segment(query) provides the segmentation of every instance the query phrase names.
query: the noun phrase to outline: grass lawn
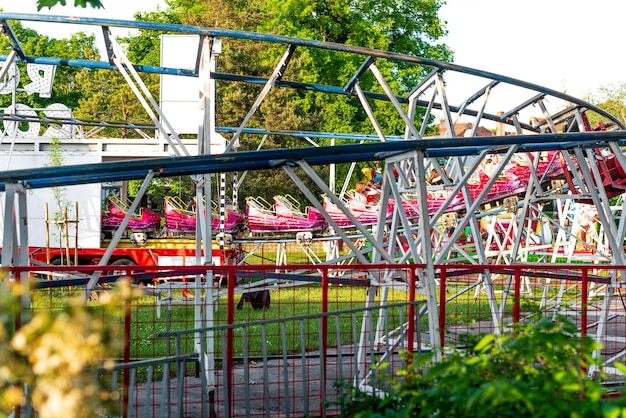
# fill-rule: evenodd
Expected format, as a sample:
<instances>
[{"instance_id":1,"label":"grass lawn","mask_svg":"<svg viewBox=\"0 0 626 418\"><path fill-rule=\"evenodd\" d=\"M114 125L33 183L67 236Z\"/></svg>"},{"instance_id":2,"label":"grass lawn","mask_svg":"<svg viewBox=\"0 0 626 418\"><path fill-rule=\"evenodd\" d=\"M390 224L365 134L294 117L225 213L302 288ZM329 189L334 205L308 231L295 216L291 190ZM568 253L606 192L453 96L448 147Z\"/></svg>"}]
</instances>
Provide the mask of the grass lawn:
<instances>
[{"instance_id":1,"label":"grass lawn","mask_svg":"<svg viewBox=\"0 0 626 418\"><path fill-rule=\"evenodd\" d=\"M271 309L255 311L247 302L241 310L234 309L234 324L245 324L247 355L261 355L261 342L264 331L268 350L267 355L280 355L285 348L290 353L299 353L303 346L306 351L318 350L320 345L320 329L322 322L317 318L269 323L262 327L254 324L259 321L303 316L321 313L323 309L322 302L322 288L319 283L280 288L270 286ZM191 303L166 305L161 305L160 317L156 305L156 297L147 295L137 299L130 308L130 358L153 358L175 353L174 339L156 338L157 333L194 329L195 306ZM446 325L451 326L461 326L490 320L491 316L487 295L482 291L476 300L472 290L460 296L446 305ZM327 322L328 329L326 345L330 347L337 346L338 340L343 344L351 344L360 331L362 314L354 315L331 316ZM327 312L341 311L365 307L366 291L365 287L345 286L330 286L328 290L328 301ZM33 310L61 308L66 297L80 295L81 289L65 290L36 290L33 295ZM217 300L214 311L214 325L227 325L228 301L225 295ZM388 313L389 330L399 326L406 317L406 308L403 312L395 311ZM237 357L243 354L243 327L235 328L234 351ZM407 301L407 292L391 289L387 298L390 303ZM522 298L522 310L528 312L537 310L539 301L534 298ZM183 352L193 352L193 334L181 339ZM121 306L112 321L124 324L124 307ZM509 297L505 311L508 315L512 312L513 298ZM97 312L99 308L97 302L89 302L88 307ZM428 329L427 318L423 317L420 325L421 329ZM222 348L219 342L216 346L216 357L220 357ZM172 295L182 297L182 290L174 290ZM239 301L240 295L235 295L234 305Z\"/></svg>"}]
</instances>

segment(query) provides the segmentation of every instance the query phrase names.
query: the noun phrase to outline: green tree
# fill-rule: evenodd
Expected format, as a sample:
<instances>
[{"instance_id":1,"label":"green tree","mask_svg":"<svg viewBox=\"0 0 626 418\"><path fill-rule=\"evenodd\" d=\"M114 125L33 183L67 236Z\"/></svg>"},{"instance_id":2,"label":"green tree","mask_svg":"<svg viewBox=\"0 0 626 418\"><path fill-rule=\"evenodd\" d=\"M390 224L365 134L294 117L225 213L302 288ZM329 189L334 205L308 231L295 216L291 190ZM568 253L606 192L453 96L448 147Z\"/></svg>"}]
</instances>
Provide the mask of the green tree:
<instances>
[{"instance_id":1,"label":"green tree","mask_svg":"<svg viewBox=\"0 0 626 418\"><path fill-rule=\"evenodd\" d=\"M68 39L56 39L43 35L38 34L35 30L23 27L20 22L14 22L12 27L25 52L30 55L42 56L47 55L61 58L82 59L97 59L97 49L95 45L95 35L87 35L83 33L74 34ZM16 94L16 101L35 110L43 109L53 103L63 103L71 109L76 108L84 93L77 83L77 76L82 70L78 68L65 66L57 66L55 73L55 80L53 84L51 97L47 98L35 94L29 95L26 91L18 90ZM26 70L26 66L18 65L20 73L20 87L30 81ZM12 98L10 94L2 94L0 98L0 107L8 107L11 103ZM10 43L6 38L0 37L0 47L4 50L10 48Z\"/></svg>"},{"instance_id":2,"label":"green tree","mask_svg":"<svg viewBox=\"0 0 626 418\"><path fill-rule=\"evenodd\" d=\"M152 125L151 119L120 73L114 71L82 68L76 77L76 86L82 91L82 95L73 111L74 116L80 120L98 122L103 121L139 125L143 124ZM99 132L99 135L118 138L140 138L140 134L133 129L125 128L106 128ZM158 99L156 92L158 88L158 76L151 75L144 78L151 80L147 84L149 89L155 91L154 96Z\"/></svg>"},{"instance_id":3,"label":"green tree","mask_svg":"<svg viewBox=\"0 0 626 418\"><path fill-rule=\"evenodd\" d=\"M341 0L328 1L320 0L301 1L290 0L282 2L268 2L263 4L268 16L258 28L260 31L372 48L442 60L451 60L452 54L447 46L436 43L447 33L437 14L442 2L438 0L414 0L405 2L360 0L356 2ZM362 63L363 57L339 54L326 50L307 50L300 53L292 63L287 73L290 79L325 84L342 85L350 79ZM325 117L319 118L321 130L345 132L374 132L370 122L354 98L342 103L327 95L321 102L318 94L306 91L301 99L301 107ZM402 95L410 91L429 70L424 68L379 60L375 63L387 80L394 93ZM385 132L389 134L401 134L404 130L404 123L390 103L385 101L369 101L375 115ZM383 92L372 76L367 73L360 81L362 89ZM329 123L324 120L338 110L342 110L334 119Z\"/></svg>"},{"instance_id":4,"label":"green tree","mask_svg":"<svg viewBox=\"0 0 626 418\"><path fill-rule=\"evenodd\" d=\"M39 12L42 8L47 7L50 9L55 6L59 4L62 6L66 6L66 0L37 0L37 9ZM99 8L105 8L100 0L74 0L74 6L77 7L79 6L84 8L88 6L98 9Z\"/></svg>"},{"instance_id":5,"label":"green tree","mask_svg":"<svg viewBox=\"0 0 626 418\"><path fill-rule=\"evenodd\" d=\"M447 46L436 42L447 33L444 24L436 14L443 3L439 0L411 0L407 2L383 1L360 1L356 3L339 0L323 1L319 0L274 2L265 0L242 2L238 0L221 0L213 2L202 2L195 0L167 0L168 9L160 13L136 16L151 20L169 18L184 24L207 26L262 32L357 45L451 61L452 54ZM332 97L312 91L274 88L250 121L248 127L278 130L342 132L375 132L358 99L351 96ZM286 80L323 84L342 85L350 79L362 63L363 58L322 50L301 48L295 52L284 75ZM224 46L223 52L218 61L218 71L267 77L274 69L285 47L245 41L229 40ZM243 83L220 83L217 92L217 124L221 126L238 126L259 93L261 87ZM412 89L427 70L381 60L376 64L389 81L394 92L402 94ZM263 183L274 184L274 178L279 188L260 194L267 198L270 194L289 193L303 200L300 192L280 170L268 177L266 173L249 173L240 191L240 196L255 195ZM402 134L405 124L390 103L383 101L372 101L371 105L380 124L387 134ZM267 148L305 146L305 141L295 138L269 137L262 145ZM260 136L244 135L240 140L241 150L252 150L258 147ZM362 88L382 92L370 74L361 79ZM340 172L347 173L347 167L340 167ZM329 141L319 140L325 146Z\"/></svg>"},{"instance_id":6,"label":"green tree","mask_svg":"<svg viewBox=\"0 0 626 418\"><path fill-rule=\"evenodd\" d=\"M0 317L0 416L11 416L13 406L30 403L40 418L103 416L103 412L116 414L114 406L118 402L120 394L104 387L104 383L98 379L97 367L109 368L113 366L111 359L117 357L123 340L121 336L122 329L118 325L120 312L125 303L138 295L137 290L133 290L128 281L120 281L116 289L99 297L98 309L87 308L79 298L60 303L55 310L35 310L29 322L15 325L21 310L21 294L28 291L15 282L9 282L6 276L0 280L0 304L3 308ZM110 320L118 317L118 322Z\"/></svg>"},{"instance_id":7,"label":"green tree","mask_svg":"<svg viewBox=\"0 0 626 418\"><path fill-rule=\"evenodd\" d=\"M622 122L626 124L626 83L623 82L619 84L611 84L600 87L596 93L588 95L587 100L616 117ZM593 114L589 117L592 127L596 127L599 122L603 120L599 115Z\"/></svg>"},{"instance_id":8,"label":"green tree","mask_svg":"<svg viewBox=\"0 0 626 418\"><path fill-rule=\"evenodd\" d=\"M82 68L75 77L75 89L81 92L81 96L74 108L74 117L86 121L101 121L140 125L145 124L149 125L153 124L147 112L121 74L117 71ZM129 58L133 63L141 65L159 65L159 44L157 35L146 36L146 31L142 31L139 35L116 39L126 51ZM103 136L122 138L139 138L140 134L133 129L123 128L106 128L98 133ZM141 80L146 86L154 98L158 101L159 95L159 76L155 74L140 73Z\"/></svg>"}]
</instances>

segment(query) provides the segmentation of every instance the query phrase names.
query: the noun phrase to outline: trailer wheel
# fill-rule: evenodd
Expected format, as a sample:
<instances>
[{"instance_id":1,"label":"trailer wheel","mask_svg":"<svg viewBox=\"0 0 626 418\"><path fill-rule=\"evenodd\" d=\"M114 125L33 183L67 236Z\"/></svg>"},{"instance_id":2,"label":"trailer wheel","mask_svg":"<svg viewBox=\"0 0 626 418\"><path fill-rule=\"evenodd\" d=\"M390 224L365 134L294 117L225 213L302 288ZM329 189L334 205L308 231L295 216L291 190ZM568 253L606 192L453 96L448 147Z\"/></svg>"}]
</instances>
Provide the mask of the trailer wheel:
<instances>
[{"instance_id":1,"label":"trailer wheel","mask_svg":"<svg viewBox=\"0 0 626 418\"><path fill-rule=\"evenodd\" d=\"M67 266L74 265L74 261L72 257L71 256L68 263L68 260L64 257L57 257L53 259L52 259L50 263L50 265L57 266Z\"/></svg>"},{"instance_id":2,"label":"trailer wheel","mask_svg":"<svg viewBox=\"0 0 626 418\"><path fill-rule=\"evenodd\" d=\"M113 266L132 266L136 265L136 263L129 259L123 258L121 259L116 260L110 264ZM132 274L132 271L124 270L113 270L110 274L119 278L119 277L123 277L127 275Z\"/></svg>"},{"instance_id":3,"label":"trailer wheel","mask_svg":"<svg viewBox=\"0 0 626 418\"><path fill-rule=\"evenodd\" d=\"M51 280L56 280L69 273L63 273L57 272L55 273L51 273L47 274L41 273L34 273L33 276L37 278ZM50 266L63 266L74 265L73 258L68 265L68 263L62 263L62 257L56 257L50 261Z\"/></svg>"},{"instance_id":4,"label":"trailer wheel","mask_svg":"<svg viewBox=\"0 0 626 418\"><path fill-rule=\"evenodd\" d=\"M132 260L125 258L121 258L111 263L112 266L136 266L137 264ZM137 284L141 285L146 286L153 284L152 280L144 278L145 279L137 279ZM117 271L112 271L111 275L119 277L123 277L128 274L126 270L119 270ZM136 270L131 270L129 274L141 272Z\"/></svg>"}]
</instances>

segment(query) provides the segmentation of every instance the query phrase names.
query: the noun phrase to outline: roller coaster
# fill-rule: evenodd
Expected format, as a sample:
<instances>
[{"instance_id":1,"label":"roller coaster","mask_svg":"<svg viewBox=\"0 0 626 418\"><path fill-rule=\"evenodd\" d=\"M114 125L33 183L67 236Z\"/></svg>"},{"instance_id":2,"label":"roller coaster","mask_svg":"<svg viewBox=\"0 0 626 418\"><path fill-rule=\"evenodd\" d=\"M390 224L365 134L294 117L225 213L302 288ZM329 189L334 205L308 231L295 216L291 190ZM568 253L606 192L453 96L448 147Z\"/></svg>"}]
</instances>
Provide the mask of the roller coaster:
<instances>
[{"instance_id":1,"label":"roller coaster","mask_svg":"<svg viewBox=\"0 0 626 418\"><path fill-rule=\"evenodd\" d=\"M623 150L626 133L623 122L594 105L563 93L502 75L435 60L360 47L257 33L161 23L35 15L0 14L0 25L13 46L0 73L2 79L14 63L120 70L151 117L154 125L128 128L159 132L152 141L166 144L175 156L77 165L9 170L0 173L0 186L5 198L2 258L20 266L28 264L27 192L44 188L143 179L139 194L132 202L111 202L101 225L109 225L114 236L100 263L104 265L127 227L152 231L153 214L145 212L134 218L150 181L156 177L192 176L197 187L195 210L174 199L166 199L165 220L167 228L194 231L201 245L207 246L216 231L222 240L225 232L245 223L251 232L290 232L303 247L318 238L329 242L325 264L351 263L401 265L411 262L425 265L418 270L419 291L426 296L431 346L437 347L438 264L508 264L531 261L565 263L582 260L599 264L626 265L623 248L626 231L623 194L626 189L626 161ZM198 152L194 156L177 135L138 74L144 73L198 78L207 104L218 83L249 83L262 88L238 127L216 126L210 105L201 114L197 140ZM248 123L272 90L282 88L356 98L367 115L375 133L311 132L248 128ZM108 46L106 61L75 60L28 55L12 30L10 21L79 24L100 28ZM287 196L277 196L273 204L248 196L246 213L235 207L229 213L222 190L215 208L211 202L212 174L281 168L309 201L304 206ZM151 67L133 64L112 35L113 28L136 28L198 37L197 61L190 67L163 66ZM269 77L218 72L215 65L218 56L217 41L235 44L241 39L283 49ZM289 60L300 48L347 55L361 64L348 80L322 85L302 81L290 72ZM375 202L364 201L348 187L357 162L382 162L382 184ZM34 122L65 126L87 125L73 118L52 118L26 112L3 112L4 139L17 146L22 139L13 126ZM378 63L416 67L424 76L406 91L396 91L379 69ZM502 330L506 292L498 299L489 272L484 272L470 286L488 294L491 324ZM388 102L405 123L405 135L387 135L371 110L371 101ZM377 303L375 291L368 292L366 304L385 303L386 288L409 288L395 277L390 273L368 278L371 287L384 294ZM350 174L338 188L317 174L315 165L351 164ZM597 321L607 321L612 294L624 285L623 271L616 270L601 295L606 301ZM477 87L469 97L456 98L444 80L450 74L464 78L466 85ZM267 135L302 140L303 147L261 149ZM258 150L237 150L241 135L260 138ZM364 91L359 83L366 74L377 82L373 91ZM334 139L353 142L334 146L319 146L316 139ZM425 136L426 128L438 119L440 127L435 135ZM222 139L221 153L211 153L211 140ZM495 135L478 134L483 125L495 125ZM296 234L324 230L324 238ZM91 121L88 125L98 128L109 126L107 121ZM316 271L301 271L294 266L294 274L315 276ZM324 196L305 186L305 176ZM86 289L95 287L99 277L91 278ZM591 127L590 119L602 121ZM605 338L599 327L598 340ZM339 252L340 241L347 248ZM377 339L384 337L377 328Z\"/></svg>"}]
</instances>

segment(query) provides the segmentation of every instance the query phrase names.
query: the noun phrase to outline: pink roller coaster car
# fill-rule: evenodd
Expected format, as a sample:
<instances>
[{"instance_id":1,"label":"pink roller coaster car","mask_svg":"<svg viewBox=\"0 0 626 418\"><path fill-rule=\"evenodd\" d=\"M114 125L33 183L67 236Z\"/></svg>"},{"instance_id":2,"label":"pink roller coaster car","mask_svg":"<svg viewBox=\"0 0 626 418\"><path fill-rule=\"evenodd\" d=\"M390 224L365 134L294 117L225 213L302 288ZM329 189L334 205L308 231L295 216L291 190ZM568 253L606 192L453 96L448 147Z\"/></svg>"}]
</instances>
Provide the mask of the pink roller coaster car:
<instances>
[{"instance_id":1,"label":"pink roller coaster car","mask_svg":"<svg viewBox=\"0 0 626 418\"><path fill-rule=\"evenodd\" d=\"M319 231L325 228L327 224L323 216L318 210L311 206L307 206L304 211L300 211L300 205L294 197L288 195L274 197L275 203L272 205L261 197L249 197L246 199L248 226L251 232L278 232Z\"/></svg>"},{"instance_id":2,"label":"pink roller coaster car","mask_svg":"<svg viewBox=\"0 0 626 418\"><path fill-rule=\"evenodd\" d=\"M107 210L102 213L102 224L103 230L110 231L118 229L129 210L129 204L117 196L109 196L108 201ZM159 214L147 208L139 208L138 213L133 213L128 221L127 229L138 232L152 232L160 229L161 218Z\"/></svg>"},{"instance_id":3,"label":"pink roller coaster car","mask_svg":"<svg viewBox=\"0 0 626 418\"><path fill-rule=\"evenodd\" d=\"M195 210L186 209L185 203L178 197L166 196L164 200L164 206L165 224L168 231L177 232L195 232L197 219ZM231 207L225 207L225 221L224 228L225 232L232 233L239 231L242 227L245 219L242 212ZM211 222L212 231L217 232L220 227L220 217L216 210L215 205L212 201Z\"/></svg>"}]
</instances>

